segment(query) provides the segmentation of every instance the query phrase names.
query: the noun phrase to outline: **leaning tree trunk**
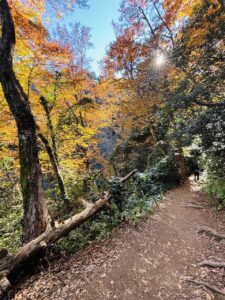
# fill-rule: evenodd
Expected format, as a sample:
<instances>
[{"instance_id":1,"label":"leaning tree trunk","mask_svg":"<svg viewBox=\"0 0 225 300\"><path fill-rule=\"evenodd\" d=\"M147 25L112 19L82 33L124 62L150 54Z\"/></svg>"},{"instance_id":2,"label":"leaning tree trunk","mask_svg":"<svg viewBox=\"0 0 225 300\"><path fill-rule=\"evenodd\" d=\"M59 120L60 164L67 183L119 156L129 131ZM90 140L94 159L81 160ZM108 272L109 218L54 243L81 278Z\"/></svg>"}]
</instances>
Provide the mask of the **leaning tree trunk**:
<instances>
[{"instance_id":1,"label":"leaning tree trunk","mask_svg":"<svg viewBox=\"0 0 225 300\"><path fill-rule=\"evenodd\" d=\"M66 206L69 207L69 199L66 187L64 183L63 176L62 176L60 168L58 155L56 143L56 139L53 125L51 115L51 108L49 107L45 97L41 96L40 99L41 104L44 109L46 115L47 121L47 126L50 132L51 142L52 140L52 147L50 144L47 139L43 134L39 133L39 136L46 149L47 152L52 166L55 173L62 200L63 200Z\"/></svg>"},{"instance_id":2,"label":"leaning tree trunk","mask_svg":"<svg viewBox=\"0 0 225 300\"><path fill-rule=\"evenodd\" d=\"M48 139L41 133L37 134L44 145L48 154L51 164L55 173L58 185L61 195L62 200L63 200L65 205L69 208L70 206L69 202L70 202L65 185L60 170L58 163L54 155L53 149L49 143Z\"/></svg>"},{"instance_id":3,"label":"leaning tree trunk","mask_svg":"<svg viewBox=\"0 0 225 300\"><path fill-rule=\"evenodd\" d=\"M38 148L36 134L36 127L33 115L29 105L28 99L14 73L13 68L12 50L14 49L15 43L15 29L9 6L8 5L7 0L0 0L0 19L2 27L2 33L0 41L0 80L5 98L14 117L17 125L18 133L19 145L20 175L24 206L24 220L23 224L24 242L28 242L45 231L48 223L48 212L44 197L44 194L42 184L42 176L38 156Z\"/></svg>"},{"instance_id":4,"label":"leaning tree trunk","mask_svg":"<svg viewBox=\"0 0 225 300\"><path fill-rule=\"evenodd\" d=\"M56 139L53 125L51 116L51 112L52 108L50 108L47 101L45 97L41 96L40 98L40 102L42 106L44 109L46 115L47 121L47 126L50 132L50 135L52 143L52 148L55 159L57 163L59 162L57 148L56 143Z\"/></svg>"}]
</instances>

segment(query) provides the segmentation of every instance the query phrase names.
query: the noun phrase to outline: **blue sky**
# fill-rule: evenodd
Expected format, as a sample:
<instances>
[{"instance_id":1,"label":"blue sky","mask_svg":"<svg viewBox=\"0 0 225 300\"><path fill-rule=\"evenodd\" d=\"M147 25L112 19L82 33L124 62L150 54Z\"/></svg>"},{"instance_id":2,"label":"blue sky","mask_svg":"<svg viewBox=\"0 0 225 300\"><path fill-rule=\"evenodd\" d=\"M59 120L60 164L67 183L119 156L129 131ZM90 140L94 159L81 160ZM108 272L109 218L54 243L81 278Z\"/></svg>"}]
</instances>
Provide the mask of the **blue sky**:
<instances>
[{"instance_id":1,"label":"blue sky","mask_svg":"<svg viewBox=\"0 0 225 300\"><path fill-rule=\"evenodd\" d=\"M98 63L105 54L105 50L109 43L114 40L115 36L112 26L112 20L118 21L119 13L118 11L120 3L120 0L89 0L89 9L76 9L72 15L66 17L66 22L76 22L80 21L84 25L88 26L92 28L91 35L92 33L92 43L94 44L94 48L89 51L89 53L93 60L92 63L92 69L99 75L99 68Z\"/></svg>"}]
</instances>

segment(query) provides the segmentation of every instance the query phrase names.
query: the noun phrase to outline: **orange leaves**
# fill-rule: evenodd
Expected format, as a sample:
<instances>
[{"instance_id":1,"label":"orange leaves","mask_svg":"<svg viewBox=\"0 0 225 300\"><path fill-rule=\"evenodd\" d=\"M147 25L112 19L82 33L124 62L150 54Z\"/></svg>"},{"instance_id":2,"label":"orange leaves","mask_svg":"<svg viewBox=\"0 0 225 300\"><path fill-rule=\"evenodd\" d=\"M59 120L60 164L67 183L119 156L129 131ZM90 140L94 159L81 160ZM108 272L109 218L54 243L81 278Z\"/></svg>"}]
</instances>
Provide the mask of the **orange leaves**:
<instances>
[{"instance_id":1,"label":"orange leaves","mask_svg":"<svg viewBox=\"0 0 225 300\"><path fill-rule=\"evenodd\" d=\"M58 60L59 62L61 59L62 64L63 64L71 58L71 53L68 47L63 47L59 45L56 41L47 41L41 45L40 44L39 52L40 50L40 55L47 56L46 58L50 59L49 58L49 56L56 61Z\"/></svg>"},{"instance_id":2,"label":"orange leaves","mask_svg":"<svg viewBox=\"0 0 225 300\"><path fill-rule=\"evenodd\" d=\"M164 0L163 4L165 12L165 13L164 17L168 25L175 25L177 21L178 22L182 22L184 18L189 18L193 13L196 8L197 7L201 4L203 0Z\"/></svg>"},{"instance_id":3,"label":"orange leaves","mask_svg":"<svg viewBox=\"0 0 225 300\"><path fill-rule=\"evenodd\" d=\"M9 3L11 7L16 29L17 44L16 46L18 55L26 56L29 55L36 56L41 55L45 56L53 55L56 57L61 55L65 58L69 56L71 51L66 47L62 47L57 43L53 41L49 40L49 35L48 31L44 25L43 20L43 14L45 10L45 1L41 0L40 1L24 0L10 0Z\"/></svg>"},{"instance_id":4,"label":"orange leaves","mask_svg":"<svg viewBox=\"0 0 225 300\"><path fill-rule=\"evenodd\" d=\"M47 30L45 28L42 24L42 18L41 13L43 10L43 5L41 5L42 0L41 2L40 0L38 7L34 7L34 6L31 1L21 1L17 0L15 1L10 1L11 3L12 13L14 20L16 29L17 37L18 38L25 40L30 47L34 47L34 45L33 41L36 41L35 40L40 42L48 36Z\"/></svg>"},{"instance_id":5,"label":"orange leaves","mask_svg":"<svg viewBox=\"0 0 225 300\"><path fill-rule=\"evenodd\" d=\"M119 36L118 36L116 41L110 45L107 55L104 59L104 66L106 71L107 69L108 74L113 74L116 76L123 75L125 79L133 80L135 76L137 66L145 55L145 46L135 40L135 36L136 34L132 28L128 28Z\"/></svg>"}]
</instances>

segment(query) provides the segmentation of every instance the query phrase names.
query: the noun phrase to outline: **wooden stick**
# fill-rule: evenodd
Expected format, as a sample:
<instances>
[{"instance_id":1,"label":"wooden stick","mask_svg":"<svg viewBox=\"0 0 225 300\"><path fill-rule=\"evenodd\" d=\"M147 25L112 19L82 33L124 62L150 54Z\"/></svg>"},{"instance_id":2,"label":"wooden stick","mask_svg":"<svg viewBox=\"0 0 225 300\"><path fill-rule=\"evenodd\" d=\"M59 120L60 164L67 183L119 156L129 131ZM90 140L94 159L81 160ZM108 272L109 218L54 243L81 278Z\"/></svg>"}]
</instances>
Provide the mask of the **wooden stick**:
<instances>
[{"instance_id":1,"label":"wooden stick","mask_svg":"<svg viewBox=\"0 0 225 300\"><path fill-rule=\"evenodd\" d=\"M137 173L137 171L135 168L134 170L129 173L129 174L122 178L121 177L121 181L122 183L126 181L135 174Z\"/></svg>"}]
</instances>

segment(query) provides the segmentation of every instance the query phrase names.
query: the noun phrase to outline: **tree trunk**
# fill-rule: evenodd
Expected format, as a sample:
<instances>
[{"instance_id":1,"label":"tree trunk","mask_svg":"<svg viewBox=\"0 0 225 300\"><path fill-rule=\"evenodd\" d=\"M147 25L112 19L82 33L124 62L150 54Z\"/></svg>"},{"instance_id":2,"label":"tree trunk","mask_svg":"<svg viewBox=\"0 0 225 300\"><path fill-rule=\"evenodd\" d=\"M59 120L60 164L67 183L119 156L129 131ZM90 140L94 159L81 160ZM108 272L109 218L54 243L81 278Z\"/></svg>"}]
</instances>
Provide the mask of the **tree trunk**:
<instances>
[{"instance_id":1,"label":"tree trunk","mask_svg":"<svg viewBox=\"0 0 225 300\"><path fill-rule=\"evenodd\" d=\"M19 143L20 175L24 206L24 211L23 234L24 242L28 242L45 231L48 223L48 212L44 197L44 194L42 184L42 176L38 156L38 148L36 134L36 127L33 115L29 105L28 99L14 73L12 60L12 51L15 45L15 29L9 6L8 5L7 0L0 0L0 18L2 26L2 36L0 42L0 80L5 98L14 117L17 125Z\"/></svg>"},{"instance_id":2,"label":"tree trunk","mask_svg":"<svg viewBox=\"0 0 225 300\"><path fill-rule=\"evenodd\" d=\"M47 152L53 169L55 173L58 184L59 189L61 194L61 197L67 207L69 207L69 198L66 189L63 179L63 178L61 175L60 169L57 161L54 155L53 150L50 145L47 138L42 134L40 132L38 135L45 147Z\"/></svg>"},{"instance_id":3,"label":"tree trunk","mask_svg":"<svg viewBox=\"0 0 225 300\"><path fill-rule=\"evenodd\" d=\"M58 185L61 195L61 197L67 207L69 208L69 199L65 184L62 176L60 170L59 160L58 155L56 143L56 139L53 125L51 115L51 111L53 107L53 105L51 109L48 104L48 103L45 98L46 97L40 96L40 101L45 112L47 120L47 126L50 132L51 141L52 143L52 147L49 143L47 139L42 135L44 134L39 133L39 136L41 140L45 146L47 152L54 171L57 179Z\"/></svg>"},{"instance_id":4,"label":"tree trunk","mask_svg":"<svg viewBox=\"0 0 225 300\"><path fill-rule=\"evenodd\" d=\"M50 132L50 135L52 143L52 151L57 163L59 162L58 158L58 154L57 150L55 134L53 125L51 115L51 111L53 107L51 108L50 109L47 100L46 101L45 97L41 96L40 99L41 104L44 109L46 115L47 121L47 126Z\"/></svg>"}]
</instances>

